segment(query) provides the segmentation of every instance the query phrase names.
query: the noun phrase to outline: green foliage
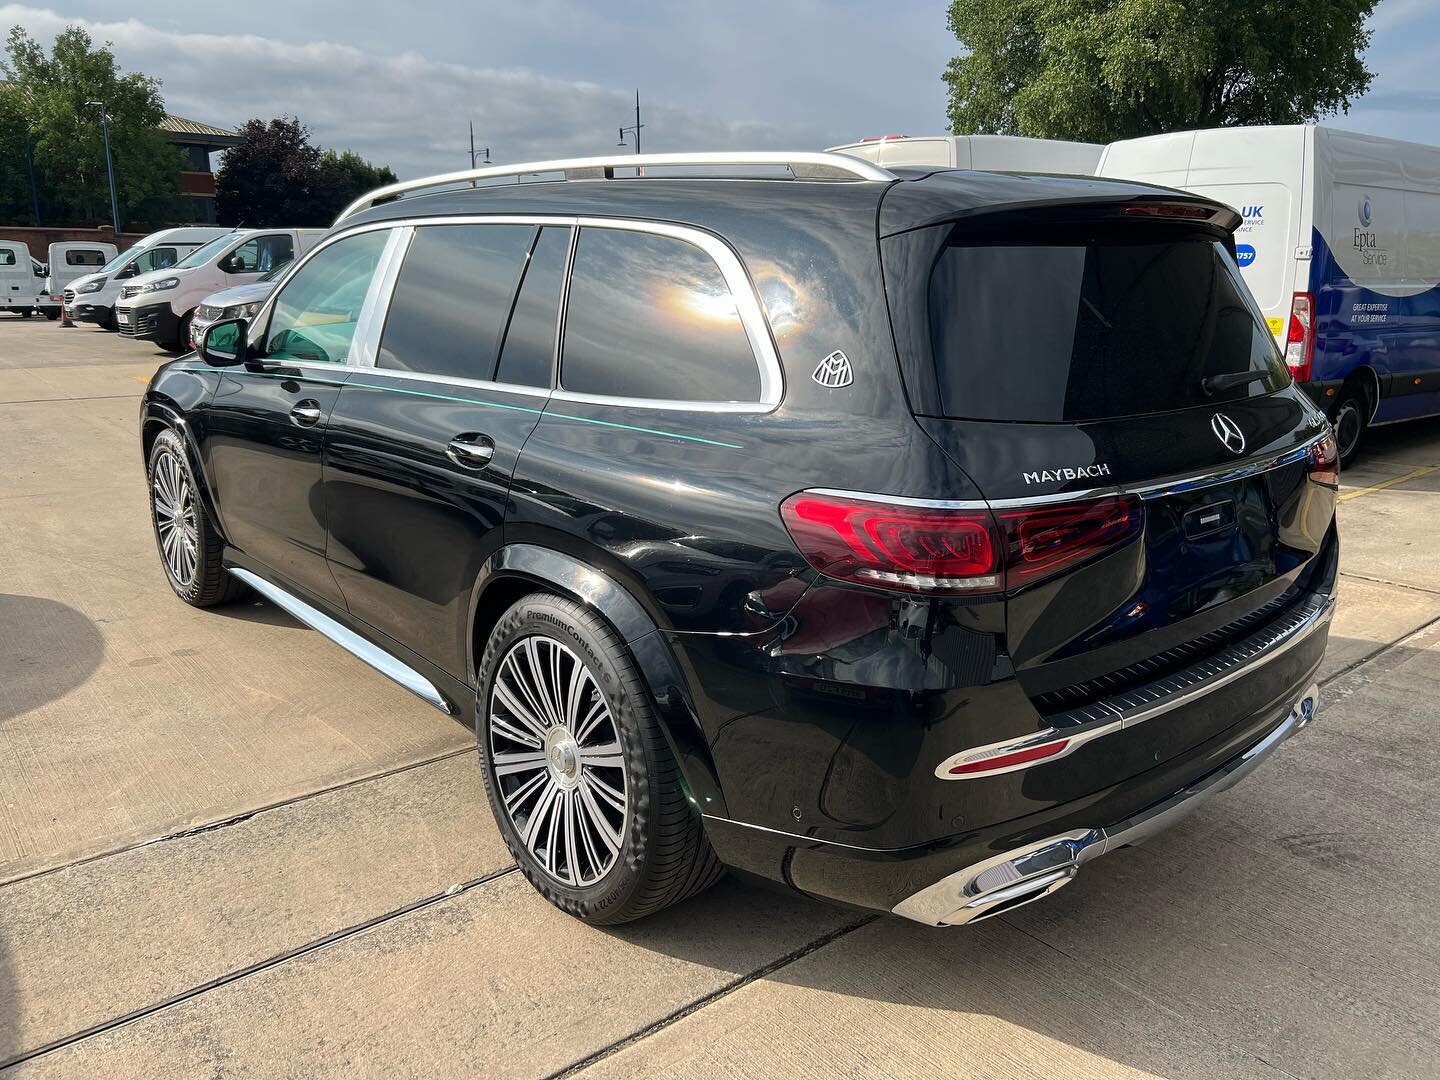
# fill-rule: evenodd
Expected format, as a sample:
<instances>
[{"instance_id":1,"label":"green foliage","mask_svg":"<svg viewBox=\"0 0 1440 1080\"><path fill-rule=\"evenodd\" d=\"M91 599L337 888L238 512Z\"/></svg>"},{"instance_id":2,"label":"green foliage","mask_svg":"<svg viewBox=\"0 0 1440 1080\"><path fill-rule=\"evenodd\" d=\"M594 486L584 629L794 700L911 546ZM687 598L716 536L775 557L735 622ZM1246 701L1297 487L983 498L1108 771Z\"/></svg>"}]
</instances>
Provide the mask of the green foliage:
<instances>
[{"instance_id":1,"label":"green foliage","mask_svg":"<svg viewBox=\"0 0 1440 1080\"><path fill-rule=\"evenodd\" d=\"M28 180L24 168L24 134L27 121L32 133L36 177L44 223L89 225L111 221L109 193L99 112L89 101L103 101L107 108L121 222L163 223L185 218L184 205L176 190L182 156L157 127L165 114L157 80L136 72L121 74L109 45L96 47L86 30L71 25L58 35L49 53L17 25L8 33L0 76L0 157L16 164L0 182L0 211L6 221L31 221ZM17 209L11 189L18 183L21 194Z\"/></svg>"},{"instance_id":2,"label":"green foliage","mask_svg":"<svg viewBox=\"0 0 1440 1080\"><path fill-rule=\"evenodd\" d=\"M251 119L239 130L244 142L225 151L217 177L217 215L220 225L319 227L329 226L340 211L362 193L397 179L388 167L373 165L351 151L320 150L310 142L310 131L296 118L280 117L267 121Z\"/></svg>"},{"instance_id":3,"label":"green foliage","mask_svg":"<svg viewBox=\"0 0 1440 1080\"><path fill-rule=\"evenodd\" d=\"M1234 125L1299 123L1348 108L1350 99L1366 91L1373 76L1361 60L1371 36L1363 24L1379 0L952 0L948 24L968 53L952 60L943 76L949 87L949 118L952 132L1010 134L1102 142L1170 131Z\"/></svg>"}]
</instances>

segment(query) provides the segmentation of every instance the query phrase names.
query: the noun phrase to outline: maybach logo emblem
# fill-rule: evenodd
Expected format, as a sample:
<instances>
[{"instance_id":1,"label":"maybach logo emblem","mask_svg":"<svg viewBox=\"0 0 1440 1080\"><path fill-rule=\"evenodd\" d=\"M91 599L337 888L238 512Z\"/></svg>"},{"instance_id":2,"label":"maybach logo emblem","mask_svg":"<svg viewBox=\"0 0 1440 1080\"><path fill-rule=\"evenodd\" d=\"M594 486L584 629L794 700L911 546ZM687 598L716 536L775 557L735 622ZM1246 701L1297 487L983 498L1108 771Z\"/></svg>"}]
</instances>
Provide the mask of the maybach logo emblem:
<instances>
[{"instance_id":1,"label":"maybach logo emblem","mask_svg":"<svg viewBox=\"0 0 1440 1080\"><path fill-rule=\"evenodd\" d=\"M812 373L812 377L819 385L829 388L838 388L849 386L853 381L853 373L849 359L843 351L836 350L824 358Z\"/></svg>"},{"instance_id":2,"label":"maybach logo emblem","mask_svg":"<svg viewBox=\"0 0 1440 1080\"><path fill-rule=\"evenodd\" d=\"M1097 463L1089 465L1077 465L1069 467L1057 466L1051 469L1022 473L1025 484L1043 484L1073 481L1077 479L1097 479L1111 475L1108 463Z\"/></svg>"}]
</instances>

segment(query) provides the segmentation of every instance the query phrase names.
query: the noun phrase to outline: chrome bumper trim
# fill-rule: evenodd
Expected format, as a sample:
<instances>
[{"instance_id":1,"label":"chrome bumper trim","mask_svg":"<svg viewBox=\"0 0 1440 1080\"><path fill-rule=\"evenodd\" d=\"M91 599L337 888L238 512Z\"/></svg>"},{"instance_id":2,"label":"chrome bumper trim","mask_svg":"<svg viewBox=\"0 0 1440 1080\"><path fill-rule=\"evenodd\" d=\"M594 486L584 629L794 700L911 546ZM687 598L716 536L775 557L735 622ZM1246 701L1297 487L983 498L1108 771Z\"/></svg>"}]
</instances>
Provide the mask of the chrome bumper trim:
<instances>
[{"instance_id":1,"label":"chrome bumper trim","mask_svg":"<svg viewBox=\"0 0 1440 1080\"><path fill-rule=\"evenodd\" d=\"M1270 734L1205 777L1131 817L1108 826L1076 830L1042 840L987 859L948 876L898 903L892 913L929 925L957 925L974 922L1047 896L1070 882L1083 864L1120 847L1139 843L1169 827L1250 773L1285 740L1306 726L1319 707L1319 686L1312 683Z\"/></svg>"},{"instance_id":2,"label":"chrome bumper trim","mask_svg":"<svg viewBox=\"0 0 1440 1080\"><path fill-rule=\"evenodd\" d=\"M454 715L457 710L432 683L417 671L314 607L254 573L239 567L228 567L228 572L251 587L304 624L317 631L376 670L446 714Z\"/></svg>"},{"instance_id":3,"label":"chrome bumper trim","mask_svg":"<svg viewBox=\"0 0 1440 1080\"><path fill-rule=\"evenodd\" d=\"M1254 671L1290 651L1332 620L1337 597L1333 594L1313 594L1293 610L1255 633L1182 670L1082 707L1048 716L1049 726L1030 735L959 751L942 761L935 769L936 778L953 781L985 778L1051 763L1066 758L1088 742L1138 725L1201 698ZM1055 743L1064 744L1060 751L1036 759L993 769L953 775L948 770L963 765L975 765L989 759L1030 751Z\"/></svg>"}]
</instances>

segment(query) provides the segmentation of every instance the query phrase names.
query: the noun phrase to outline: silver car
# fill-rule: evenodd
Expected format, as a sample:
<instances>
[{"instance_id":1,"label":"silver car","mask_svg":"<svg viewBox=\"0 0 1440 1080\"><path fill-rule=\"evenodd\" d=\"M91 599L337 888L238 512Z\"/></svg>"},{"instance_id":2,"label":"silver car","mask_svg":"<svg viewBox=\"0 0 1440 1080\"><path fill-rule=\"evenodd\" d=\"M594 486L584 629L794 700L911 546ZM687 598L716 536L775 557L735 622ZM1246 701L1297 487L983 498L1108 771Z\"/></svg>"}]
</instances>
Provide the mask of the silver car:
<instances>
[{"instance_id":1,"label":"silver car","mask_svg":"<svg viewBox=\"0 0 1440 1080\"><path fill-rule=\"evenodd\" d=\"M273 290L276 284L286 271L291 259L276 266L256 281L232 287L209 295L197 308L191 322L188 346L192 349L196 347L206 329L212 324L221 320L237 318L253 318Z\"/></svg>"}]
</instances>

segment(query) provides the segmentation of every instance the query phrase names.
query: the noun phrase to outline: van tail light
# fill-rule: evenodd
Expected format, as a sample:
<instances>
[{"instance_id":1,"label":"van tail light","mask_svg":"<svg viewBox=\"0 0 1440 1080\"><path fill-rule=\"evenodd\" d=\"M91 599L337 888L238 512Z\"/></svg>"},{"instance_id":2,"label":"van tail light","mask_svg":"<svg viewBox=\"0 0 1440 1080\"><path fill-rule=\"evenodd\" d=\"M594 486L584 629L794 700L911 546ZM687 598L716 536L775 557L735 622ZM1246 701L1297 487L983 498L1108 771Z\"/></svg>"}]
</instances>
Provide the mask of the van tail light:
<instances>
[{"instance_id":1,"label":"van tail light","mask_svg":"<svg viewBox=\"0 0 1440 1080\"><path fill-rule=\"evenodd\" d=\"M886 503L881 497L807 491L791 496L781 505L781 515L795 543L810 566L832 578L907 592L961 594L995 594L1040 581L1123 543L1140 531L1143 516L1138 498L1129 495L1065 504L1000 510Z\"/></svg>"},{"instance_id":2,"label":"van tail light","mask_svg":"<svg viewBox=\"0 0 1440 1080\"><path fill-rule=\"evenodd\" d=\"M1291 314L1289 319L1285 350L1285 360L1294 381L1301 383L1309 382L1312 375L1312 365L1315 342L1315 329L1314 320L1315 306L1313 294L1308 293L1294 293Z\"/></svg>"},{"instance_id":3,"label":"van tail light","mask_svg":"<svg viewBox=\"0 0 1440 1080\"><path fill-rule=\"evenodd\" d=\"M1326 485L1338 486L1340 474L1340 462L1337 441L1333 434L1328 433L1309 448L1307 459L1307 471L1310 479Z\"/></svg>"}]
</instances>

